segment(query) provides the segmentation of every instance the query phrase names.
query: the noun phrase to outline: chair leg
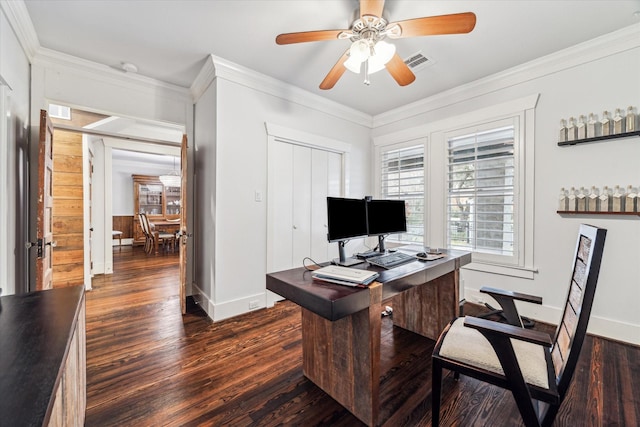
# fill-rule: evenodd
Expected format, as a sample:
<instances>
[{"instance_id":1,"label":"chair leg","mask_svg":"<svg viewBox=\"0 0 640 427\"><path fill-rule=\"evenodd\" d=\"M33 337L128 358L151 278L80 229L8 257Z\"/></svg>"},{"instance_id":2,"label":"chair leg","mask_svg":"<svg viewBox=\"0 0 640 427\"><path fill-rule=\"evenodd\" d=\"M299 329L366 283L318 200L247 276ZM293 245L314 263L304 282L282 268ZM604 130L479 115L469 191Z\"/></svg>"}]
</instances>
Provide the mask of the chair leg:
<instances>
[{"instance_id":1,"label":"chair leg","mask_svg":"<svg viewBox=\"0 0 640 427\"><path fill-rule=\"evenodd\" d=\"M442 375L442 369L440 365L437 360L432 358L432 427L439 427L439 420L441 401Z\"/></svg>"}]
</instances>

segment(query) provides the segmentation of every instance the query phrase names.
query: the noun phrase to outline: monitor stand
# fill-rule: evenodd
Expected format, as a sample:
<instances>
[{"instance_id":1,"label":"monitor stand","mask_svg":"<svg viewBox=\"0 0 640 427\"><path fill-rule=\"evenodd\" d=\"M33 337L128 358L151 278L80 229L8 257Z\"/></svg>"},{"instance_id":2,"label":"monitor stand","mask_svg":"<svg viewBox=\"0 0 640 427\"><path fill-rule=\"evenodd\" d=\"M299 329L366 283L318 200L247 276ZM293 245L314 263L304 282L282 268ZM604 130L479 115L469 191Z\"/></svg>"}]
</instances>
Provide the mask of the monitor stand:
<instances>
[{"instance_id":1,"label":"monitor stand","mask_svg":"<svg viewBox=\"0 0 640 427\"><path fill-rule=\"evenodd\" d=\"M360 259L354 258L347 258L345 255L345 248L344 248L346 241L339 241L338 244L339 254L339 258L334 259L333 262L334 264L342 266L346 266L346 267L362 263L365 261Z\"/></svg>"},{"instance_id":2,"label":"monitor stand","mask_svg":"<svg viewBox=\"0 0 640 427\"><path fill-rule=\"evenodd\" d=\"M379 235L378 238L378 251L382 254L384 254L386 251L384 243L385 235Z\"/></svg>"},{"instance_id":3,"label":"monitor stand","mask_svg":"<svg viewBox=\"0 0 640 427\"><path fill-rule=\"evenodd\" d=\"M364 261L365 260L354 258L347 258L342 261L338 258L334 258L336 259L333 259L333 264L347 267L363 263Z\"/></svg>"}]
</instances>

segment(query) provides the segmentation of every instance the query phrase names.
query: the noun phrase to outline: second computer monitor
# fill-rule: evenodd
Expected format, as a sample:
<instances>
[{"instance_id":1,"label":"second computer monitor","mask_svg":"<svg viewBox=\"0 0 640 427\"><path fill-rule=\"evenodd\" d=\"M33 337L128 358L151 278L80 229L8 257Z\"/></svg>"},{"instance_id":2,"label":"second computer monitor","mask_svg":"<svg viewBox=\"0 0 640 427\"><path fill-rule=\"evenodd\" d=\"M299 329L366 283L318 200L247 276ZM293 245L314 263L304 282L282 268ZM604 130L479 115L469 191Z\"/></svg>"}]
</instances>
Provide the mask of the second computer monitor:
<instances>
[{"instance_id":1,"label":"second computer monitor","mask_svg":"<svg viewBox=\"0 0 640 427\"><path fill-rule=\"evenodd\" d=\"M370 200L367 204L367 213L368 235L372 236L379 235L379 250L384 251L383 239L386 234L403 233L407 231L406 220L406 208L404 200Z\"/></svg>"}]
</instances>

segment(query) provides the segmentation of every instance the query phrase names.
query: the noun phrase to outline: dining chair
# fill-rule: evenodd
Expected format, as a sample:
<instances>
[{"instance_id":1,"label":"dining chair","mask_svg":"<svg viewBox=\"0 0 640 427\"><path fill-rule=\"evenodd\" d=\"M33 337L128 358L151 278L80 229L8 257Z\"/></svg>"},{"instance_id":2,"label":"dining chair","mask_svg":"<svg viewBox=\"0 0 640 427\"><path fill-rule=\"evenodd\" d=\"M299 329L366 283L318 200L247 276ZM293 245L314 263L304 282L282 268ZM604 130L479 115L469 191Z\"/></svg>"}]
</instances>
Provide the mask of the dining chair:
<instances>
[{"instance_id":1,"label":"dining chair","mask_svg":"<svg viewBox=\"0 0 640 427\"><path fill-rule=\"evenodd\" d=\"M447 326L438 339L432 357L432 427L439 427L442 383L442 370L446 369L510 390L515 400L525 426L551 426L565 397L575 370L586 333L598 279L606 234L606 229L581 224L572 264L572 273L567 297L563 308L562 317L552 341L550 336L539 331L525 329L519 325L506 324L469 316L457 318ZM520 316L515 313L514 322L519 322Z\"/></svg>"},{"instance_id":2,"label":"dining chair","mask_svg":"<svg viewBox=\"0 0 640 427\"><path fill-rule=\"evenodd\" d=\"M158 244L162 244L163 250L166 250L169 246L173 252L176 246L176 236L175 234L162 231L155 231L153 224L149 220L147 214L141 214L146 225L146 228L149 234L150 238L150 243L149 254L155 246L156 240L158 238Z\"/></svg>"},{"instance_id":3,"label":"dining chair","mask_svg":"<svg viewBox=\"0 0 640 427\"><path fill-rule=\"evenodd\" d=\"M143 213L140 213L138 216L142 231L145 237L145 242L144 249L147 254L150 254L153 249L154 245L154 238L152 234L147 216Z\"/></svg>"}]
</instances>

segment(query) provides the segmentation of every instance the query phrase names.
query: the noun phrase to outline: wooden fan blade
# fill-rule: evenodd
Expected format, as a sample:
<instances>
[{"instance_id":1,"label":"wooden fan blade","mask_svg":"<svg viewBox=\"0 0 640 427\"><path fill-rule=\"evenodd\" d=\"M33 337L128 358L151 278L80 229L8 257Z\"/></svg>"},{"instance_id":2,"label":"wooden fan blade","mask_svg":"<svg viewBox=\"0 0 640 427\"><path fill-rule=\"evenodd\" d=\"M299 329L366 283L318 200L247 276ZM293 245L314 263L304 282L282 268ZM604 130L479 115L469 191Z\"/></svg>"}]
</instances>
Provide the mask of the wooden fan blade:
<instances>
[{"instance_id":1,"label":"wooden fan blade","mask_svg":"<svg viewBox=\"0 0 640 427\"><path fill-rule=\"evenodd\" d=\"M321 83L319 87L323 90L327 90L333 88L334 86L344 73L346 69L344 63L348 58L348 54L349 50L347 50L332 68L329 72L325 78Z\"/></svg>"},{"instance_id":2,"label":"wooden fan blade","mask_svg":"<svg viewBox=\"0 0 640 427\"><path fill-rule=\"evenodd\" d=\"M319 31L313 31L290 33L281 34L276 37L276 43L280 45L309 42L317 41L332 40L338 39L339 34L346 30L321 30Z\"/></svg>"},{"instance_id":3,"label":"wooden fan blade","mask_svg":"<svg viewBox=\"0 0 640 427\"><path fill-rule=\"evenodd\" d=\"M384 0L360 0L360 16L361 18L366 15L371 15L375 16L379 18L382 17L382 14L384 6Z\"/></svg>"},{"instance_id":4,"label":"wooden fan blade","mask_svg":"<svg viewBox=\"0 0 640 427\"><path fill-rule=\"evenodd\" d=\"M402 31L399 36L389 35L392 38L402 38L418 36L452 34L462 34L471 32L474 28L476 23L476 15L471 12L436 16L419 18L395 22L401 27Z\"/></svg>"},{"instance_id":5,"label":"wooden fan blade","mask_svg":"<svg viewBox=\"0 0 640 427\"><path fill-rule=\"evenodd\" d=\"M410 69L404 62L400 56L396 53L394 56L385 66L388 71L400 86L405 86L413 82L416 77Z\"/></svg>"}]
</instances>

